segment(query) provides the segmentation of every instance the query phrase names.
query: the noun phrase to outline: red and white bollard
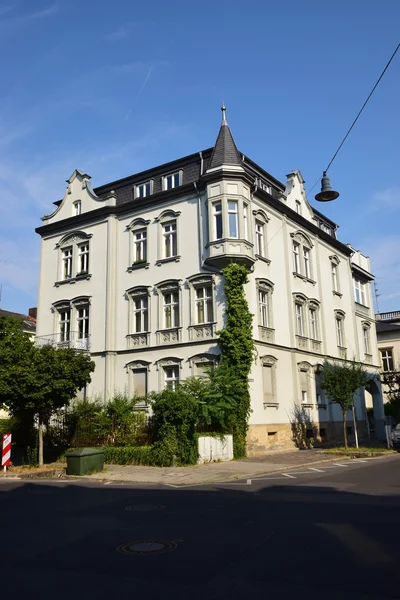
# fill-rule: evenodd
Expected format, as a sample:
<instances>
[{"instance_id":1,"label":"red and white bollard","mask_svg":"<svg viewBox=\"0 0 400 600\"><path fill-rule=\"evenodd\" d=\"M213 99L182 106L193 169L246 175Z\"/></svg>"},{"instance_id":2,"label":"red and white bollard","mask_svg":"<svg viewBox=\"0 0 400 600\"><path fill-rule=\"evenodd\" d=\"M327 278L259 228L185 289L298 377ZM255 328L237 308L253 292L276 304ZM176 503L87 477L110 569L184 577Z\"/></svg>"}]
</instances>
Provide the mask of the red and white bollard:
<instances>
[{"instance_id":1,"label":"red and white bollard","mask_svg":"<svg viewBox=\"0 0 400 600\"><path fill-rule=\"evenodd\" d=\"M2 460L2 465L4 468L4 472L6 472L7 468L7 466L9 466L11 462L11 441L12 437L11 433L3 434Z\"/></svg>"}]
</instances>

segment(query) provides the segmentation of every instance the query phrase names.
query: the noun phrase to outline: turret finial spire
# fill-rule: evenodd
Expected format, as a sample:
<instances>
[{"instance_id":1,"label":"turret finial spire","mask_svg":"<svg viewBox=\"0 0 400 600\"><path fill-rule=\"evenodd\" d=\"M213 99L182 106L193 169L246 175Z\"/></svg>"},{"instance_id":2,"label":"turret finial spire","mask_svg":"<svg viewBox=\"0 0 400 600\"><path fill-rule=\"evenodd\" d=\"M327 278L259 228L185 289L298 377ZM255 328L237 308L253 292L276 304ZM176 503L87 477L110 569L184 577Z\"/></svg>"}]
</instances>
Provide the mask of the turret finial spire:
<instances>
[{"instance_id":1,"label":"turret finial spire","mask_svg":"<svg viewBox=\"0 0 400 600\"><path fill-rule=\"evenodd\" d=\"M226 105L225 107L224 102L222 102L221 110L222 112L222 124L225 125L227 124L226 117Z\"/></svg>"}]
</instances>

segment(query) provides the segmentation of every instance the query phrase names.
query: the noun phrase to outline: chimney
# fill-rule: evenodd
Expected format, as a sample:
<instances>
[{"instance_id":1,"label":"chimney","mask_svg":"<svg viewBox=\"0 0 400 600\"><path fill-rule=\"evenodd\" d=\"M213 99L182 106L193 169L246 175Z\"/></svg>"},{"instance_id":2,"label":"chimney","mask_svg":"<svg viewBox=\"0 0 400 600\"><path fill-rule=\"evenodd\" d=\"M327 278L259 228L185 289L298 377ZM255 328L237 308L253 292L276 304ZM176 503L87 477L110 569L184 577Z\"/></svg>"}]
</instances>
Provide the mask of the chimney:
<instances>
[{"instance_id":1,"label":"chimney","mask_svg":"<svg viewBox=\"0 0 400 600\"><path fill-rule=\"evenodd\" d=\"M29 313L28 311L29 317L30 317L35 320L37 319L37 307L31 307L33 308L29 308Z\"/></svg>"}]
</instances>

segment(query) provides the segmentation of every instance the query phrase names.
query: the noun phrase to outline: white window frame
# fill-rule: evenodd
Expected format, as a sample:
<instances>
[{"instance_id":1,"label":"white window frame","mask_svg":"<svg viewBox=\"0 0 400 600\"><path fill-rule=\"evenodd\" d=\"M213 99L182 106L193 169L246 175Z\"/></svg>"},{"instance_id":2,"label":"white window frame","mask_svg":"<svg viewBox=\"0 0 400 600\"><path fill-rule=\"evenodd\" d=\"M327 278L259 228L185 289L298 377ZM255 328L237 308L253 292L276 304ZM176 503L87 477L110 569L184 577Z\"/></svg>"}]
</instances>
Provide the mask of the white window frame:
<instances>
[{"instance_id":1,"label":"white window frame","mask_svg":"<svg viewBox=\"0 0 400 600\"><path fill-rule=\"evenodd\" d=\"M309 337L313 340L318 340L318 311L317 307L313 306L309 307Z\"/></svg>"},{"instance_id":2,"label":"white window frame","mask_svg":"<svg viewBox=\"0 0 400 600\"><path fill-rule=\"evenodd\" d=\"M154 182L153 180L149 180L135 185L134 192L134 197L137 198L145 198L153 194L153 186Z\"/></svg>"},{"instance_id":3,"label":"white window frame","mask_svg":"<svg viewBox=\"0 0 400 600\"><path fill-rule=\"evenodd\" d=\"M355 278L353 279L354 283L354 296L355 302L364 306L368 306L366 302L366 294L365 283L360 280L360 279Z\"/></svg>"},{"instance_id":4,"label":"white window frame","mask_svg":"<svg viewBox=\"0 0 400 600\"><path fill-rule=\"evenodd\" d=\"M162 329L175 329L180 327L180 295L178 287L176 290L167 290L162 292ZM170 297L169 301L166 300Z\"/></svg>"},{"instance_id":5,"label":"white window frame","mask_svg":"<svg viewBox=\"0 0 400 600\"><path fill-rule=\"evenodd\" d=\"M81 340L84 339L88 339L90 334L89 332L90 322L90 309L89 304L83 304L85 305L80 305L76 307L77 315L77 339Z\"/></svg>"},{"instance_id":6,"label":"white window frame","mask_svg":"<svg viewBox=\"0 0 400 600\"><path fill-rule=\"evenodd\" d=\"M133 264L143 263L147 262L147 226L133 231L133 244L134 252L133 259L134 257Z\"/></svg>"},{"instance_id":7,"label":"white window frame","mask_svg":"<svg viewBox=\"0 0 400 600\"><path fill-rule=\"evenodd\" d=\"M332 280L333 291L335 292L339 292L338 275L338 265L332 262L331 264Z\"/></svg>"},{"instance_id":8,"label":"white window frame","mask_svg":"<svg viewBox=\"0 0 400 600\"><path fill-rule=\"evenodd\" d=\"M178 250L177 227L177 219L173 219L162 224L162 258L173 258L178 256Z\"/></svg>"},{"instance_id":9,"label":"white window frame","mask_svg":"<svg viewBox=\"0 0 400 600\"><path fill-rule=\"evenodd\" d=\"M164 385L165 389L169 389L173 391L176 390L178 384L180 380L180 369L179 365L166 365L161 368L163 368L164 380Z\"/></svg>"},{"instance_id":10,"label":"white window frame","mask_svg":"<svg viewBox=\"0 0 400 600\"><path fill-rule=\"evenodd\" d=\"M307 362L298 363L299 382L300 394L300 398L301 404L306 405L312 404L312 388L311 384L313 371L311 365Z\"/></svg>"},{"instance_id":11,"label":"white window frame","mask_svg":"<svg viewBox=\"0 0 400 600\"><path fill-rule=\"evenodd\" d=\"M194 285L195 307L195 324L206 324L214 322L214 311L213 290L213 286L212 282L201 285ZM199 291L201 291L203 295L202 297L197 296ZM200 320L201 310L203 314L203 320Z\"/></svg>"},{"instance_id":12,"label":"white window frame","mask_svg":"<svg viewBox=\"0 0 400 600\"><path fill-rule=\"evenodd\" d=\"M293 246L292 250L293 254L293 264L294 272L297 274L301 274L300 267L300 246L297 242L293 241Z\"/></svg>"},{"instance_id":13,"label":"white window frame","mask_svg":"<svg viewBox=\"0 0 400 600\"><path fill-rule=\"evenodd\" d=\"M213 236L214 240L223 239L224 230L223 221L223 205L222 200L212 203L213 211ZM220 224L220 230L221 236L218 235L218 224ZM216 208L219 207L219 209Z\"/></svg>"},{"instance_id":14,"label":"white window frame","mask_svg":"<svg viewBox=\"0 0 400 600\"><path fill-rule=\"evenodd\" d=\"M59 309L59 328L60 342L65 342L70 341L71 335L71 307L64 307Z\"/></svg>"},{"instance_id":15,"label":"white window frame","mask_svg":"<svg viewBox=\"0 0 400 600\"><path fill-rule=\"evenodd\" d=\"M311 279L311 266L310 257L311 253L309 248L303 246L303 250L302 248L303 254L304 274L304 275L307 279Z\"/></svg>"},{"instance_id":16,"label":"white window frame","mask_svg":"<svg viewBox=\"0 0 400 600\"><path fill-rule=\"evenodd\" d=\"M70 246L62 249L62 280L70 280L73 276L73 248L74 247Z\"/></svg>"},{"instance_id":17,"label":"white window frame","mask_svg":"<svg viewBox=\"0 0 400 600\"><path fill-rule=\"evenodd\" d=\"M391 348L388 348L384 349L380 349L380 351L382 367L383 372L393 372L394 370L394 366L393 349ZM390 367L390 364L392 368L388 368Z\"/></svg>"},{"instance_id":18,"label":"white window frame","mask_svg":"<svg viewBox=\"0 0 400 600\"><path fill-rule=\"evenodd\" d=\"M344 325L344 316L336 314L335 319L335 326L337 339L337 343L338 347L344 348L345 346Z\"/></svg>"},{"instance_id":19,"label":"white window frame","mask_svg":"<svg viewBox=\"0 0 400 600\"><path fill-rule=\"evenodd\" d=\"M132 297L132 301L133 307L132 311L133 317L132 323L133 325L132 330L134 334L143 333L147 333L149 330L149 296L145 291L141 294L139 294Z\"/></svg>"},{"instance_id":20,"label":"white window frame","mask_svg":"<svg viewBox=\"0 0 400 600\"><path fill-rule=\"evenodd\" d=\"M296 331L296 335L300 336L301 337L305 337L304 320L304 305L301 303L296 301L295 304L295 311Z\"/></svg>"},{"instance_id":21,"label":"white window frame","mask_svg":"<svg viewBox=\"0 0 400 600\"><path fill-rule=\"evenodd\" d=\"M180 170L168 174L163 176L163 190L165 191L169 190L174 189L182 185L182 171ZM170 186L169 184L170 181Z\"/></svg>"},{"instance_id":22,"label":"white window frame","mask_svg":"<svg viewBox=\"0 0 400 600\"><path fill-rule=\"evenodd\" d=\"M301 202L297 200L295 202L296 209L296 213L300 215L302 215L301 204Z\"/></svg>"},{"instance_id":23,"label":"white window frame","mask_svg":"<svg viewBox=\"0 0 400 600\"><path fill-rule=\"evenodd\" d=\"M244 236L243 234L244 239L249 240L249 206L248 204L244 202L243 205L243 226Z\"/></svg>"},{"instance_id":24,"label":"white window frame","mask_svg":"<svg viewBox=\"0 0 400 600\"><path fill-rule=\"evenodd\" d=\"M270 327L270 295L268 291L262 287L258 289L259 316L259 324L263 327Z\"/></svg>"},{"instance_id":25,"label":"white window frame","mask_svg":"<svg viewBox=\"0 0 400 600\"><path fill-rule=\"evenodd\" d=\"M85 274L89 274L89 261L90 247L89 242L84 242L79 244L78 245L78 260L77 275Z\"/></svg>"},{"instance_id":26,"label":"white window frame","mask_svg":"<svg viewBox=\"0 0 400 600\"><path fill-rule=\"evenodd\" d=\"M260 360L262 371L262 379L263 399L263 403L265 409L269 406L274 407L278 406L277 383L276 371L277 369L277 359L273 356L261 356ZM266 393L265 386L264 369L269 369L270 379L272 390L267 395Z\"/></svg>"},{"instance_id":27,"label":"white window frame","mask_svg":"<svg viewBox=\"0 0 400 600\"><path fill-rule=\"evenodd\" d=\"M239 218L238 220L239 212L239 204L237 200L228 199L227 204L228 228L228 237L232 239L239 239ZM232 214L234 218L233 220L235 227L236 231L236 235L233 235L233 231L231 228L231 221L230 217ZM234 208L231 208L230 205L234 205Z\"/></svg>"},{"instance_id":28,"label":"white window frame","mask_svg":"<svg viewBox=\"0 0 400 600\"><path fill-rule=\"evenodd\" d=\"M255 224L256 246L256 255L260 256L261 257L265 257L265 224L262 222L256 219Z\"/></svg>"}]
</instances>

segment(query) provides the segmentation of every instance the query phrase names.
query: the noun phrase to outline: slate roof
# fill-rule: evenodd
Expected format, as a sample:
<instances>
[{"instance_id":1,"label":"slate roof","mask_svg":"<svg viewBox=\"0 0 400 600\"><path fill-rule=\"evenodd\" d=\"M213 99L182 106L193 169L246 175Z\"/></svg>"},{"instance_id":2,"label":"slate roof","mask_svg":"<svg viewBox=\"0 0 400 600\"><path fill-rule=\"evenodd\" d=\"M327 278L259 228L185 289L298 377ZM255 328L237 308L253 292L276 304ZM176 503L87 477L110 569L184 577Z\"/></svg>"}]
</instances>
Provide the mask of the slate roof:
<instances>
[{"instance_id":1,"label":"slate roof","mask_svg":"<svg viewBox=\"0 0 400 600\"><path fill-rule=\"evenodd\" d=\"M228 125L224 118L213 150L208 168L211 169L225 165L241 165L241 156L237 148Z\"/></svg>"},{"instance_id":2,"label":"slate roof","mask_svg":"<svg viewBox=\"0 0 400 600\"><path fill-rule=\"evenodd\" d=\"M394 331L398 332L400 336L400 323L389 323L380 321L376 321L376 327L377 333L383 332Z\"/></svg>"},{"instance_id":3,"label":"slate roof","mask_svg":"<svg viewBox=\"0 0 400 600\"><path fill-rule=\"evenodd\" d=\"M21 322L23 330L29 333L36 333L36 320L28 315L23 314L0 309L0 317L12 317L17 319Z\"/></svg>"}]
</instances>

